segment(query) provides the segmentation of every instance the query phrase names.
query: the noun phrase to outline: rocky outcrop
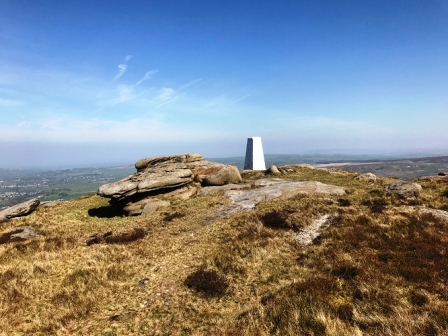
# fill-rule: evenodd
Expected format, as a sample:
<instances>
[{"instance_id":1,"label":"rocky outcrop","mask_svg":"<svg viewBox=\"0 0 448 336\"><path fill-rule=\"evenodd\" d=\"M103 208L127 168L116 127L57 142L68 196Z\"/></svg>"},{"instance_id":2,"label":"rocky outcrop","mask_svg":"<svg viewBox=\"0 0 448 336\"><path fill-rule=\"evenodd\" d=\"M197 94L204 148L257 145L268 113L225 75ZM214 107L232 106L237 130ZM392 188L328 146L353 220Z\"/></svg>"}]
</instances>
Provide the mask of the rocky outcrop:
<instances>
[{"instance_id":1,"label":"rocky outcrop","mask_svg":"<svg viewBox=\"0 0 448 336\"><path fill-rule=\"evenodd\" d=\"M29 214L35 210L38 206L40 203L39 199L35 198L30 200L10 207L0 212L0 222L8 220L15 217L25 216Z\"/></svg>"},{"instance_id":2,"label":"rocky outcrop","mask_svg":"<svg viewBox=\"0 0 448 336\"><path fill-rule=\"evenodd\" d=\"M415 199L419 197L422 190L422 189L421 185L413 182L407 181L397 181L386 185L384 189L386 193L391 194L395 194L399 196L400 198L405 199Z\"/></svg>"},{"instance_id":3,"label":"rocky outcrop","mask_svg":"<svg viewBox=\"0 0 448 336\"><path fill-rule=\"evenodd\" d=\"M138 172L119 181L101 186L98 191L98 195L111 199L110 203L122 209L125 214L136 215L153 211L159 207L169 205L171 199L186 199L196 194L199 184L206 186L219 186L231 183L238 183L242 181L240 173L236 167L219 163L204 160L201 154L193 153L192 154L161 156L147 158L139 160L135 165Z\"/></svg>"}]
</instances>

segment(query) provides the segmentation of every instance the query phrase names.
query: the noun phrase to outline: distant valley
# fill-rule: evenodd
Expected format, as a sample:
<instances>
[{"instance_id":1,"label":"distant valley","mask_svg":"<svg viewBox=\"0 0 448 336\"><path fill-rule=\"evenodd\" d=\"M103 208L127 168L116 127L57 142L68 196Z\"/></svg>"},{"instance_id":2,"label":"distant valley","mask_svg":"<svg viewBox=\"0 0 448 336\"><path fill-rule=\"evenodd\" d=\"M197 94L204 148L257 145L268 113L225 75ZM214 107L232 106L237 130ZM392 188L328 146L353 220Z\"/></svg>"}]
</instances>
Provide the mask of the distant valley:
<instances>
[{"instance_id":1,"label":"distant valley","mask_svg":"<svg viewBox=\"0 0 448 336\"><path fill-rule=\"evenodd\" d=\"M86 194L94 192L103 184L118 180L135 172L133 164L128 166L98 168L78 168L59 170L50 170L26 169L22 170L0 169L0 209L4 207L13 205L38 196L42 201L48 201L62 199L74 199Z\"/></svg>"}]
</instances>

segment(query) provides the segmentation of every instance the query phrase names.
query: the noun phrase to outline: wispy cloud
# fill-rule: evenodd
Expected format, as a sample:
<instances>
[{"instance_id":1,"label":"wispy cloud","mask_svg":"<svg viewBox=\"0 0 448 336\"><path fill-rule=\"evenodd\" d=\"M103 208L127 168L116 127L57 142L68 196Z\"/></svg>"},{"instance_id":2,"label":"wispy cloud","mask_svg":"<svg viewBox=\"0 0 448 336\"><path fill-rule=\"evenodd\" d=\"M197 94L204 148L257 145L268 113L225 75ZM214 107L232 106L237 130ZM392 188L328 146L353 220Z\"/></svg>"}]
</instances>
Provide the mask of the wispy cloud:
<instances>
[{"instance_id":1,"label":"wispy cloud","mask_svg":"<svg viewBox=\"0 0 448 336\"><path fill-rule=\"evenodd\" d=\"M127 70L127 65L125 64L119 64L118 66L118 70L119 68L117 75L112 79L115 80L116 80L123 76L124 74Z\"/></svg>"},{"instance_id":2,"label":"wispy cloud","mask_svg":"<svg viewBox=\"0 0 448 336\"><path fill-rule=\"evenodd\" d=\"M171 88L163 88L161 89L160 89L158 94L156 98L160 100L165 101L172 99L173 95L175 94L175 90Z\"/></svg>"},{"instance_id":3,"label":"wispy cloud","mask_svg":"<svg viewBox=\"0 0 448 336\"><path fill-rule=\"evenodd\" d=\"M24 123L17 124L15 129L0 126L0 141L12 141L21 139L51 141L71 143L99 142L118 143L176 143L180 141L198 141L202 139L216 139L224 135L219 131L204 128L199 125L191 125L187 128L182 124L165 121L163 117L143 117L120 121L98 118L82 119L64 115L46 119L34 125L38 127L23 127L28 125Z\"/></svg>"},{"instance_id":4,"label":"wispy cloud","mask_svg":"<svg viewBox=\"0 0 448 336\"><path fill-rule=\"evenodd\" d=\"M154 75L160 71L157 70L151 70L147 72L146 72L144 76L138 81L137 80L136 85L138 85L142 83L142 82L147 80L151 78Z\"/></svg>"},{"instance_id":5,"label":"wispy cloud","mask_svg":"<svg viewBox=\"0 0 448 336\"><path fill-rule=\"evenodd\" d=\"M170 103L178 99L184 95L184 93L178 94L177 95L175 90L171 88L163 88L159 90L155 100L160 102L157 106L157 108Z\"/></svg>"},{"instance_id":6,"label":"wispy cloud","mask_svg":"<svg viewBox=\"0 0 448 336\"><path fill-rule=\"evenodd\" d=\"M115 80L116 80L123 76L124 74L127 70L127 64L119 64L118 67L118 71L117 75L112 79ZM130 55L126 55L124 59L124 62L126 63L134 56Z\"/></svg>"},{"instance_id":7,"label":"wispy cloud","mask_svg":"<svg viewBox=\"0 0 448 336\"><path fill-rule=\"evenodd\" d=\"M98 101L98 105L102 108L107 106L111 106L127 102L137 97L139 93L135 93L133 85L117 85L114 89L110 90L106 90L97 95Z\"/></svg>"},{"instance_id":8,"label":"wispy cloud","mask_svg":"<svg viewBox=\"0 0 448 336\"><path fill-rule=\"evenodd\" d=\"M200 78L193 80L185 84L180 86L179 89L179 90L183 90L200 82L203 81L203 78Z\"/></svg>"}]
</instances>

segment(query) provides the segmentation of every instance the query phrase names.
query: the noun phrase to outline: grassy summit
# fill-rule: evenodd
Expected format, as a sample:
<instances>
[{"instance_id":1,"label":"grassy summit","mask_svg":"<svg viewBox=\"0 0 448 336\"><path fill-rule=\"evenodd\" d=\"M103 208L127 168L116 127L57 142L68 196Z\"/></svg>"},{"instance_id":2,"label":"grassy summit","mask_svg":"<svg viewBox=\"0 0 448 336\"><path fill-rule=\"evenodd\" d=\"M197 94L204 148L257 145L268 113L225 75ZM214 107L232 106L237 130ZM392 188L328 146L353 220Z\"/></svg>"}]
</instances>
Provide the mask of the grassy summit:
<instances>
[{"instance_id":1,"label":"grassy summit","mask_svg":"<svg viewBox=\"0 0 448 336\"><path fill-rule=\"evenodd\" d=\"M346 197L309 195L300 195L288 200L273 200L261 203L252 211L219 218L215 215L229 200L221 196L198 196L186 201L177 201L168 208L140 217L118 217L107 211L107 200L91 195L49 207L42 207L27 217L14 219L0 226L0 234L16 226L29 225L37 228L41 236L26 242L0 244L0 331L6 335L22 334L141 335L439 335L448 331L448 221L420 207L448 210L448 177L418 180L423 188L421 199L407 202L384 194L382 187L393 179L380 179L374 183L355 180L357 174L338 170L315 170L297 167L294 171L281 177L290 180L313 180L345 187L350 191ZM302 245L296 235L324 216L328 216L330 224L311 245ZM94 235L94 244L88 246L85 240Z\"/></svg>"}]
</instances>

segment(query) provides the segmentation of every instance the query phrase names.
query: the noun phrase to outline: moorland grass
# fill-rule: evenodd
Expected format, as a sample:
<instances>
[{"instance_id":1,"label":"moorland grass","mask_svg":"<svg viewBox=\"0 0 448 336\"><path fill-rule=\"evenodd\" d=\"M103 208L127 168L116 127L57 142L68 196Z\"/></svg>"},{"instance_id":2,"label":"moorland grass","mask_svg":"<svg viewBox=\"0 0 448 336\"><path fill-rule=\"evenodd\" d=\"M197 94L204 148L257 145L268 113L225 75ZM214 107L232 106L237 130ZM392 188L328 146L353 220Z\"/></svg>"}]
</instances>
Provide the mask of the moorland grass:
<instances>
[{"instance_id":1,"label":"moorland grass","mask_svg":"<svg viewBox=\"0 0 448 336\"><path fill-rule=\"evenodd\" d=\"M0 235L17 226L30 225L37 228L39 236L28 242L0 243L0 332L7 335L21 334L142 335L441 335L448 330L448 256L448 222L417 207L422 206L447 210L447 177L419 180L424 189L420 201L405 201L384 194L382 187L393 179L380 179L373 184L355 180L357 174L336 170L317 170L297 168L282 178L293 180L313 180L345 187L348 192L346 196L300 195L288 200L273 200L261 203L252 211L217 219L216 214L229 201L221 196L199 196L172 204L169 208L139 217L99 216L107 207L107 200L92 195L46 208L42 207L28 217L18 218L1 225ZM324 215L330 215L330 224L312 245L302 246L295 237L296 233ZM88 237L98 237L96 244L86 244Z\"/></svg>"}]
</instances>

